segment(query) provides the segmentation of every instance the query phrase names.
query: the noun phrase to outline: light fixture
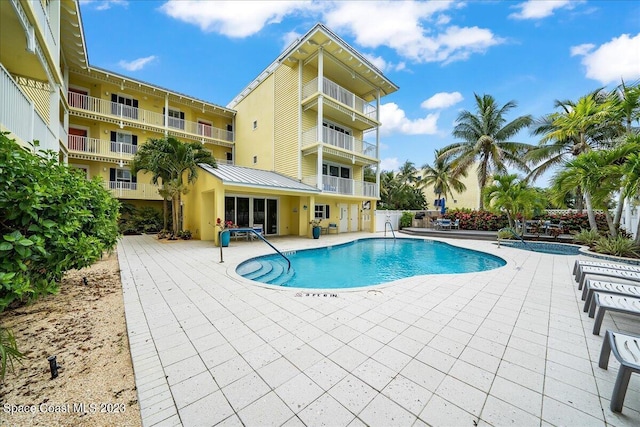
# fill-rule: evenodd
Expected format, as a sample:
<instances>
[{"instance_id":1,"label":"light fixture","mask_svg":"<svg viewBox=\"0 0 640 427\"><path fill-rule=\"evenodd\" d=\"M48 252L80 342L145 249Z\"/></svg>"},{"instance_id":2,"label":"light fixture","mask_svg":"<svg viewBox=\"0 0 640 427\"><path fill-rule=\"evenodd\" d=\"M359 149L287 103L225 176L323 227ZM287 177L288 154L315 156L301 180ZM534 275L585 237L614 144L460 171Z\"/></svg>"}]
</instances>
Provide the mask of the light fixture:
<instances>
[{"instance_id":1,"label":"light fixture","mask_svg":"<svg viewBox=\"0 0 640 427\"><path fill-rule=\"evenodd\" d=\"M120 160L119 162L119 166L121 169L124 165L122 160Z\"/></svg>"},{"instance_id":2,"label":"light fixture","mask_svg":"<svg viewBox=\"0 0 640 427\"><path fill-rule=\"evenodd\" d=\"M104 132L106 134L110 133L109 132L109 131L105 129Z\"/></svg>"},{"instance_id":3,"label":"light fixture","mask_svg":"<svg viewBox=\"0 0 640 427\"><path fill-rule=\"evenodd\" d=\"M110 92L106 91L105 90L105 95L108 96L110 95Z\"/></svg>"}]
</instances>

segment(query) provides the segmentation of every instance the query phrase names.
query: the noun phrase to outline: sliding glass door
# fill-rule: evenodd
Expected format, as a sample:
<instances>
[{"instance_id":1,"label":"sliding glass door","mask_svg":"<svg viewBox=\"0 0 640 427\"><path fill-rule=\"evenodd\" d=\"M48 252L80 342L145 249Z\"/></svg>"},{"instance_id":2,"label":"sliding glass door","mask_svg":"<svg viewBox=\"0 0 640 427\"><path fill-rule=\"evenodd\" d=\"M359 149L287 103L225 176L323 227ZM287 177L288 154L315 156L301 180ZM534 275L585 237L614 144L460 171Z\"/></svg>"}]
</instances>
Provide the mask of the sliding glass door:
<instances>
[{"instance_id":1,"label":"sliding glass door","mask_svg":"<svg viewBox=\"0 0 640 427\"><path fill-rule=\"evenodd\" d=\"M239 227L250 227L256 225L262 225L265 234L275 235L278 234L278 200L261 198L227 196L225 199L225 221L231 221Z\"/></svg>"}]
</instances>

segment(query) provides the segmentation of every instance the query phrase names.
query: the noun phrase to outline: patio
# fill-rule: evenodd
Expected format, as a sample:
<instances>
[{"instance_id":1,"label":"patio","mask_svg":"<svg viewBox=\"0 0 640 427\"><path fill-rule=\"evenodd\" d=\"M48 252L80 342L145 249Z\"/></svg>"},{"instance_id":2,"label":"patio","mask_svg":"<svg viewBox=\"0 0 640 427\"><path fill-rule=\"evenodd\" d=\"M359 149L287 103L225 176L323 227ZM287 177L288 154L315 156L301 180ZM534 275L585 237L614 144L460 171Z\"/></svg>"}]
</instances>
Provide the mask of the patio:
<instances>
[{"instance_id":1,"label":"patio","mask_svg":"<svg viewBox=\"0 0 640 427\"><path fill-rule=\"evenodd\" d=\"M606 328L639 334L640 321L620 314L606 315L600 337L592 335L593 320L582 312L582 302L571 272L576 256L558 256L495 246L491 241L436 239L498 255L508 261L504 268L478 273L418 276L359 291L303 292L297 289L275 289L249 282L235 274L235 266L242 260L271 251L260 241L234 241L224 252L224 263L219 263L219 249L210 242L194 241L159 242L152 236L126 236L118 245L128 330L143 425L199 426L218 425L371 425L496 426L511 425L640 426L640 375L632 376L622 415L610 412L609 402L619 363L612 356L608 370L599 369L597 363ZM323 235L319 240L294 238L269 239L282 251L339 243L382 234Z\"/></svg>"}]
</instances>

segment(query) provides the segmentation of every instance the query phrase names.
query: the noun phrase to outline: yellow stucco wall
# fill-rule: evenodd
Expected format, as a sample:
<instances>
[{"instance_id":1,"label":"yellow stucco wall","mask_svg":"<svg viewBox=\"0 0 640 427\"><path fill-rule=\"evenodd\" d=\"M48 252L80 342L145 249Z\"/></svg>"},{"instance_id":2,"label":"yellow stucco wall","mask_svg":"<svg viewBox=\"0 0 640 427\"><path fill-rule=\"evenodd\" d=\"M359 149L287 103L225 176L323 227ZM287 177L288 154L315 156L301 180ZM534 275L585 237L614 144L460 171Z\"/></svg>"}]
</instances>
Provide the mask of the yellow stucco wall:
<instances>
[{"instance_id":1,"label":"yellow stucco wall","mask_svg":"<svg viewBox=\"0 0 640 427\"><path fill-rule=\"evenodd\" d=\"M236 165L250 167L265 170L274 170L274 86L275 82L274 75L272 74L262 82L246 97L241 100L235 107L236 113ZM257 163L253 162L255 156ZM257 123L254 129L254 122Z\"/></svg>"},{"instance_id":2,"label":"yellow stucco wall","mask_svg":"<svg viewBox=\"0 0 640 427\"><path fill-rule=\"evenodd\" d=\"M472 167L466 177L462 177L458 178L466 185L466 191L460 193L453 191L453 198L449 195L446 196L446 207L450 209L450 210L467 208L470 209L477 209L479 205L480 193L477 178L474 167ZM429 203L428 208L435 209L433 205L434 201L437 197L434 192L432 186L431 186L423 190L427 201Z\"/></svg>"}]
</instances>

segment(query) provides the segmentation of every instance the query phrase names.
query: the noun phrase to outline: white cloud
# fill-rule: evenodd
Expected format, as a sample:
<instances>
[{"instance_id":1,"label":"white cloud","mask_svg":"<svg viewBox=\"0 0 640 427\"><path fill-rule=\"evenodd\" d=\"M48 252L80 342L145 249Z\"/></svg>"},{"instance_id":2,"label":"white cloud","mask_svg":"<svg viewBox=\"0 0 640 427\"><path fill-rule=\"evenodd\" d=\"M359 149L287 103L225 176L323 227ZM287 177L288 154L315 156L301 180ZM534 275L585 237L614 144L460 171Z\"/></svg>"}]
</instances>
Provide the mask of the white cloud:
<instances>
[{"instance_id":1,"label":"white cloud","mask_svg":"<svg viewBox=\"0 0 640 427\"><path fill-rule=\"evenodd\" d=\"M80 4L95 4L95 9L101 11L110 9L112 5L115 5L124 7L128 7L129 2L126 0L80 0Z\"/></svg>"},{"instance_id":2,"label":"white cloud","mask_svg":"<svg viewBox=\"0 0 640 427\"><path fill-rule=\"evenodd\" d=\"M399 169L400 165L400 161L395 157L391 158L387 158L381 159L380 166L381 170L388 171L396 171Z\"/></svg>"},{"instance_id":3,"label":"white cloud","mask_svg":"<svg viewBox=\"0 0 640 427\"><path fill-rule=\"evenodd\" d=\"M161 11L176 19L195 24L205 32L216 32L232 38L243 38L257 33L266 25L279 22L287 15L316 6L309 1L205 1L201 2L195 1L169 0L160 7Z\"/></svg>"},{"instance_id":4,"label":"white cloud","mask_svg":"<svg viewBox=\"0 0 640 427\"><path fill-rule=\"evenodd\" d=\"M438 133L437 125L437 121L439 117L439 113L428 114L426 117L413 120L407 118L405 112L394 103L387 103L380 106L381 135L399 134L414 135L432 135Z\"/></svg>"},{"instance_id":5,"label":"white cloud","mask_svg":"<svg viewBox=\"0 0 640 427\"><path fill-rule=\"evenodd\" d=\"M640 32L636 36L631 36L624 34L619 37L615 38L593 50L594 45L589 49L585 49L585 45L576 46L571 49L572 55L583 55L582 63L586 68L586 77L596 80L604 84L615 83L619 83L621 79L629 81L640 78Z\"/></svg>"},{"instance_id":6,"label":"white cloud","mask_svg":"<svg viewBox=\"0 0 640 427\"><path fill-rule=\"evenodd\" d=\"M519 12L509 15L510 18L522 20L531 19L541 19L553 15L555 10L564 8L569 9L573 9L576 4L582 3L582 1L572 0L548 0L544 1L538 0L529 0L513 7L516 8L520 8Z\"/></svg>"},{"instance_id":7,"label":"white cloud","mask_svg":"<svg viewBox=\"0 0 640 427\"><path fill-rule=\"evenodd\" d=\"M130 61L121 60L118 64L121 67L129 71L136 71L140 70L145 66L158 58L154 55L151 56L140 58Z\"/></svg>"},{"instance_id":8,"label":"white cloud","mask_svg":"<svg viewBox=\"0 0 640 427\"><path fill-rule=\"evenodd\" d=\"M595 48L595 44L582 44L580 45L571 47L570 52L571 56L581 56L586 55L590 52Z\"/></svg>"},{"instance_id":9,"label":"white cloud","mask_svg":"<svg viewBox=\"0 0 640 427\"><path fill-rule=\"evenodd\" d=\"M374 56L370 54L365 54L362 55L368 60L377 68L383 72L387 71L387 68L388 64L385 59L380 56Z\"/></svg>"},{"instance_id":10,"label":"white cloud","mask_svg":"<svg viewBox=\"0 0 640 427\"><path fill-rule=\"evenodd\" d=\"M427 109L440 109L447 108L456 104L460 102L464 99L460 92L455 92L449 93L445 92L441 92L435 94L426 100L421 103L421 107Z\"/></svg>"},{"instance_id":11,"label":"white cloud","mask_svg":"<svg viewBox=\"0 0 640 427\"><path fill-rule=\"evenodd\" d=\"M485 52L489 47L505 42L500 38L495 36L490 30L477 27L462 27L452 26L437 34L432 34L433 21L447 22L440 13L456 5L449 1L419 2L410 1L404 2L382 1L369 2L365 1L354 1L352 2L334 2L332 8L327 9L324 17L329 27L335 30L348 32L354 37L357 44L369 48L376 48L380 46L388 46L404 57L419 62L449 62L468 58L472 53ZM377 25L370 25L373 21Z\"/></svg>"},{"instance_id":12,"label":"white cloud","mask_svg":"<svg viewBox=\"0 0 640 427\"><path fill-rule=\"evenodd\" d=\"M295 31L291 31L286 33L282 36L283 44L283 51L287 48L301 36L301 34Z\"/></svg>"}]
</instances>

